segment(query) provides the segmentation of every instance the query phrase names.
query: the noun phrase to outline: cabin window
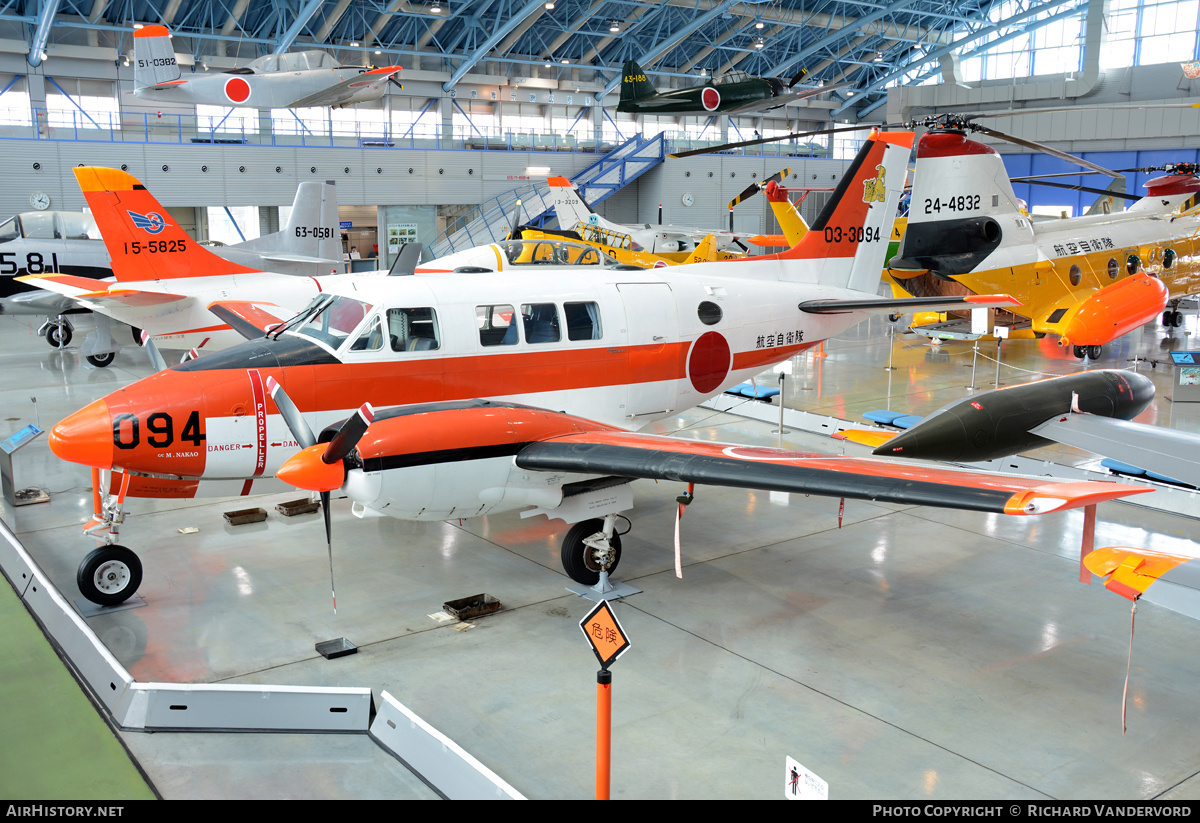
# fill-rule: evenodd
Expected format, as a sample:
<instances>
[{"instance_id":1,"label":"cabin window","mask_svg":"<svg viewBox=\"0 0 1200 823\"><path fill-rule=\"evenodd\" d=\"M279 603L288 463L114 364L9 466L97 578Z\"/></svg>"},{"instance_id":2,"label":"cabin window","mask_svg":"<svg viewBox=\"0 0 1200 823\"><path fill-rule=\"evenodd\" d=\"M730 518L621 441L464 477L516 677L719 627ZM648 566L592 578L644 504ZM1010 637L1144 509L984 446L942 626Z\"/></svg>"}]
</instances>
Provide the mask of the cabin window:
<instances>
[{"instance_id":1,"label":"cabin window","mask_svg":"<svg viewBox=\"0 0 1200 823\"><path fill-rule=\"evenodd\" d=\"M1072 265L1069 271L1069 279L1072 286L1078 286L1081 281L1081 268L1077 265Z\"/></svg>"},{"instance_id":2,"label":"cabin window","mask_svg":"<svg viewBox=\"0 0 1200 823\"><path fill-rule=\"evenodd\" d=\"M1119 271L1119 264L1115 258L1110 258L1107 269L1109 278L1114 280L1117 278Z\"/></svg>"},{"instance_id":3,"label":"cabin window","mask_svg":"<svg viewBox=\"0 0 1200 823\"><path fill-rule=\"evenodd\" d=\"M33 212L20 215L24 237L28 239L61 239L55 223L55 214L51 212Z\"/></svg>"},{"instance_id":4,"label":"cabin window","mask_svg":"<svg viewBox=\"0 0 1200 823\"><path fill-rule=\"evenodd\" d=\"M1130 254L1127 259L1127 270L1130 275L1136 274L1141 266L1141 259L1135 254Z\"/></svg>"},{"instance_id":5,"label":"cabin window","mask_svg":"<svg viewBox=\"0 0 1200 823\"><path fill-rule=\"evenodd\" d=\"M706 325L714 325L720 322L723 316L722 309L716 304L710 301L702 301L698 307L698 316L701 322Z\"/></svg>"},{"instance_id":6,"label":"cabin window","mask_svg":"<svg viewBox=\"0 0 1200 823\"><path fill-rule=\"evenodd\" d=\"M379 351L382 347L383 336L381 323L378 317L372 319L372 321L359 336L351 346L350 351Z\"/></svg>"},{"instance_id":7,"label":"cabin window","mask_svg":"<svg viewBox=\"0 0 1200 823\"><path fill-rule=\"evenodd\" d=\"M598 304L594 302L566 302L563 307L569 340L596 340L601 339L601 325Z\"/></svg>"},{"instance_id":8,"label":"cabin window","mask_svg":"<svg viewBox=\"0 0 1200 823\"><path fill-rule=\"evenodd\" d=\"M521 308L522 323L524 328L524 336L527 343L534 344L557 342L561 340L557 309L554 303L543 303L539 304L523 304Z\"/></svg>"},{"instance_id":9,"label":"cabin window","mask_svg":"<svg viewBox=\"0 0 1200 823\"><path fill-rule=\"evenodd\" d=\"M388 310L388 330L391 348L395 352L411 352L436 350L440 348L440 336L435 311L427 306L417 308L397 308Z\"/></svg>"},{"instance_id":10,"label":"cabin window","mask_svg":"<svg viewBox=\"0 0 1200 823\"><path fill-rule=\"evenodd\" d=\"M321 295L317 298L299 315L288 323L288 327L298 334L318 341L337 351L349 336L362 322L372 309L370 305L349 297Z\"/></svg>"},{"instance_id":11,"label":"cabin window","mask_svg":"<svg viewBox=\"0 0 1200 823\"><path fill-rule=\"evenodd\" d=\"M1162 252L1162 264L1165 269L1171 269L1176 258L1176 252L1172 249L1168 248Z\"/></svg>"},{"instance_id":12,"label":"cabin window","mask_svg":"<svg viewBox=\"0 0 1200 823\"><path fill-rule=\"evenodd\" d=\"M513 323L514 311L512 304L476 306L477 324L481 346L515 345L518 341L517 324Z\"/></svg>"},{"instance_id":13,"label":"cabin window","mask_svg":"<svg viewBox=\"0 0 1200 823\"><path fill-rule=\"evenodd\" d=\"M62 235L65 239L78 240L89 240L88 229L89 218L82 213L68 212L61 212L59 215L62 221L63 227Z\"/></svg>"}]
</instances>

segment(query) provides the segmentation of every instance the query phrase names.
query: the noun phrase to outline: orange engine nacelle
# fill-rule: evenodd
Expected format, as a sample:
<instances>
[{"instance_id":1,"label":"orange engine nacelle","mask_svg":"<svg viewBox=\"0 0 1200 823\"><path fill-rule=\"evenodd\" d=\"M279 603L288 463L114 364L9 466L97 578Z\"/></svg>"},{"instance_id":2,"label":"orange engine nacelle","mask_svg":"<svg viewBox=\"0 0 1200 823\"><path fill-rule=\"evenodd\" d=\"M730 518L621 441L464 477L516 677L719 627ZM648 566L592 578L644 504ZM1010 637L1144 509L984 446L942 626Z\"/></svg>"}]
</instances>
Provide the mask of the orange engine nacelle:
<instances>
[{"instance_id":1,"label":"orange engine nacelle","mask_svg":"<svg viewBox=\"0 0 1200 823\"><path fill-rule=\"evenodd\" d=\"M1082 302L1066 322L1059 345L1103 345L1152 320L1164 310L1169 294L1167 287L1159 278L1148 272L1142 271L1099 290Z\"/></svg>"}]
</instances>

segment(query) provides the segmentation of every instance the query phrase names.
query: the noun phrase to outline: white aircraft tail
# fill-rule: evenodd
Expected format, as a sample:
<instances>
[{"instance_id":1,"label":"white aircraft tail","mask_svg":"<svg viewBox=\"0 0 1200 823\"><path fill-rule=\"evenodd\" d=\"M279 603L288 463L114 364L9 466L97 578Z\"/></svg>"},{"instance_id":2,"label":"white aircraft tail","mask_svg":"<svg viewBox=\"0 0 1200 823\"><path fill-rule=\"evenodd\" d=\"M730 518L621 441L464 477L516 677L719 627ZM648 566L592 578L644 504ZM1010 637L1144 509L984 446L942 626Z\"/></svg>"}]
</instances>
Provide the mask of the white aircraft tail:
<instances>
[{"instance_id":1,"label":"white aircraft tail","mask_svg":"<svg viewBox=\"0 0 1200 823\"><path fill-rule=\"evenodd\" d=\"M804 260L819 263L818 283L872 293L878 286L900 197L904 188L908 159L914 136L912 132L872 132L830 199L807 233L795 247L774 257L781 260ZM795 272L797 277L811 278L811 265ZM782 277L789 277L791 273L785 268Z\"/></svg>"},{"instance_id":2,"label":"white aircraft tail","mask_svg":"<svg viewBox=\"0 0 1200 823\"><path fill-rule=\"evenodd\" d=\"M547 181L551 189L551 200L558 220L559 228L570 231L580 225L593 225L608 229L621 228L611 224L593 212L583 200L567 178L563 177L550 177Z\"/></svg>"},{"instance_id":3,"label":"white aircraft tail","mask_svg":"<svg viewBox=\"0 0 1200 823\"><path fill-rule=\"evenodd\" d=\"M1159 214L1164 215L1186 211L1196 206L1200 189L1200 179L1196 175L1185 173L1171 173L1164 176L1153 179L1146 183L1147 194L1129 207L1128 211L1144 214Z\"/></svg>"},{"instance_id":4,"label":"white aircraft tail","mask_svg":"<svg viewBox=\"0 0 1200 823\"><path fill-rule=\"evenodd\" d=\"M233 247L241 250L261 252L269 259L322 260L338 263L342 260L341 238L339 228L335 182L304 181L299 185L286 226L278 232L239 244Z\"/></svg>"},{"instance_id":5,"label":"white aircraft tail","mask_svg":"<svg viewBox=\"0 0 1200 823\"><path fill-rule=\"evenodd\" d=\"M904 270L931 270L940 275L952 276L972 271L1003 242L1005 234L1029 230L1001 157L989 146L967 138L963 132L955 130L934 130L923 135L918 143L915 172L906 232L896 255L889 264L889 268Z\"/></svg>"},{"instance_id":6,"label":"white aircraft tail","mask_svg":"<svg viewBox=\"0 0 1200 823\"><path fill-rule=\"evenodd\" d=\"M159 85L179 80L181 76L167 27L160 25L149 25L135 31L133 35L134 44L135 90Z\"/></svg>"}]
</instances>

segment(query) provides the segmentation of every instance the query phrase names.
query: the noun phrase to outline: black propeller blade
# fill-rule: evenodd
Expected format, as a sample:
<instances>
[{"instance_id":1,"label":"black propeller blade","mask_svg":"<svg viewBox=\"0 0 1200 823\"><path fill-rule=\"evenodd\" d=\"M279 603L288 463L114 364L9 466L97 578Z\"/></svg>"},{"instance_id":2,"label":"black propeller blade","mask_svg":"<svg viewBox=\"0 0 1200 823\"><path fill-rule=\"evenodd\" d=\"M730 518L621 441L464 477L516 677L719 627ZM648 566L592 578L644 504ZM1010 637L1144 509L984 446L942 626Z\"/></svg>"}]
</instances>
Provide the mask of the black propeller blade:
<instances>
[{"instance_id":1,"label":"black propeller blade","mask_svg":"<svg viewBox=\"0 0 1200 823\"><path fill-rule=\"evenodd\" d=\"M773 181L780 183L791 172L791 168L788 167L772 175L765 179L760 183L754 183L749 186L728 203L728 208L730 209L756 194L766 187L767 183Z\"/></svg>"},{"instance_id":2,"label":"black propeller blade","mask_svg":"<svg viewBox=\"0 0 1200 823\"><path fill-rule=\"evenodd\" d=\"M373 420L375 412L370 403L364 403L342 426L329 444L322 458L327 465L343 460L355 447Z\"/></svg>"},{"instance_id":3,"label":"black propeller blade","mask_svg":"<svg viewBox=\"0 0 1200 823\"><path fill-rule=\"evenodd\" d=\"M273 376L268 376L266 386L269 394L276 405L293 435L302 448L307 448L316 444L316 439L306 421L293 402Z\"/></svg>"}]
</instances>

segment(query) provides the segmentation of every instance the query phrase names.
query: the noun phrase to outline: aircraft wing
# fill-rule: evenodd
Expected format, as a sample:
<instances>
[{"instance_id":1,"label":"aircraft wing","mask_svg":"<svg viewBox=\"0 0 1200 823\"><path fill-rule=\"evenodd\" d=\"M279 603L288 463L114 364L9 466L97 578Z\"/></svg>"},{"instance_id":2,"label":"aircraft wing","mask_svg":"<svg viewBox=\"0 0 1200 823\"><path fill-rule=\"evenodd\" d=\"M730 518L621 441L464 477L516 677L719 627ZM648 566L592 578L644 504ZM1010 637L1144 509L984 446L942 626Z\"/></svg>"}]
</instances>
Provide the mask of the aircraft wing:
<instances>
[{"instance_id":1,"label":"aircraft wing","mask_svg":"<svg viewBox=\"0 0 1200 823\"><path fill-rule=\"evenodd\" d=\"M1030 430L1032 434L1109 457L1196 486L1200 486L1200 435L1096 415L1072 413L1055 417Z\"/></svg>"},{"instance_id":2,"label":"aircraft wing","mask_svg":"<svg viewBox=\"0 0 1200 823\"><path fill-rule=\"evenodd\" d=\"M101 309L116 307L141 307L166 304L190 299L187 295L127 288L120 283L101 281L90 278L58 274L45 275L26 275L16 279L70 298L84 307Z\"/></svg>"},{"instance_id":3,"label":"aircraft wing","mask_svg":"<svg viewBox=\"0 0 1200 823\"><path fill-rule=\"evenodd\" d=\"M1019 301L1009 295L996 294L992 295L967 295L960 297L878 298L868 299L822 300L807 301L798 305L799 309L807 313L820 314L840 313L861 310L895 310L900 312L919 311L937 311L970 308L1007 307L1021 305Z\"/></svg>"},{"instance_id":4,"label":"aircraft wing","mask_svg":"<svg viewBox=\"0 0 1200 823\"><path fill-rule=\"evenodd\" d=\"M213 314L247 339L256 339L264 336L268 331L284 322L292 313L282 309L277 304L261 301L222 300L211 303L206 307Z\"/></svg>"},{"instance_id":5,"label":"aircraft wing","mask_svg":"<svg viewBox=\"0 0 1200 823\"><path fill-rule=\"evenodd\" d=\"M75 302L68 297L46 290L40 290L24 292L0 299L0 314L21 314L25 315L34 314L52 316L60 314L76 306Z\"/></svg>"},{"instance_id":6,"label":"aircraft wing","mask_svg":"<svg viewBox=\"0 0 1200 823\"><path fill-rule=\"evenodd\" d=\"M402 70L398 65L364 71L349 79L291 103L287 108L296 108L326 106L339 106L364 93L378 91Z\"/></svg>"},{"instance_id":7,"label":"aircraft wing","mask_svg":"<svg viewBox=\"0 0 1200 823\"><path fill-rule=\"evenodd\" d=\"M750 102L739 107L728 109L722 113L731 115L751 111L775 109L797 101L844 87L850 84L837 84L828 86L813 88L805 88L779 95Z\"/></svg>"},{"instance_id":8,"label":"aircraft wing","mask_svg":"<svg viewBox=\"0 0 1200 823\"><path fill-rule=\"evenodd\" d=\"M1107 589L1131 600L1137 600L1153 585L1157 583L1153 598L1154 603L1195 618L1200 618L1200 558L1148 549L1124 547L1108 547L1091 551L1084 559L1084 564L1091 572L1104 578Z\"/></svg>"},{"instance_id":9,"label":"aircraft wing","mask_svg":"<svg viewBox=\"0 0 1200 823\"><path fill-rule=\"evenodd\" d=\"M617 476L822 495L917 505L924 505L1019 515L1030 515L1078 507L1147 491L1146 487L1094 481L1060 483L964 471L916 463L893 462L877 458L830 455L679 439L646 434L599 431L573 434L528 444L515 455L516 466L531 470Z\"/></svg>"}]
</instances>

